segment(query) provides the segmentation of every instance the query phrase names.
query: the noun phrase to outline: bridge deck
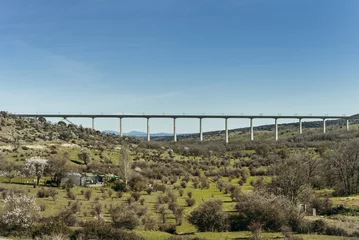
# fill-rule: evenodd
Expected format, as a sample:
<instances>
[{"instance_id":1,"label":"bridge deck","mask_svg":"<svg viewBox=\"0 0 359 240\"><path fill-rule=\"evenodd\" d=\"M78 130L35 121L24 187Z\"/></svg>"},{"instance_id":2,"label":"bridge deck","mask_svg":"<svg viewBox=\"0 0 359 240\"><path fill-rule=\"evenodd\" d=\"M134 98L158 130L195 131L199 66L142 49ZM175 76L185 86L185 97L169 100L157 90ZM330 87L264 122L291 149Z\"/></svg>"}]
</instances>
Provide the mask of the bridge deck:
<instances>
[{"instance_id":1,"label":"bridge deck","mask_svg":"<svg viewBox=\"0 0 359 240\"><path fill-rule=\"evenodd\" d=\"M221 119L230 118L235 118L256 119L260 118L264 119L266 118L275 119L349 119L354 116L338 115L210 115L202 114L204 115L184 114L125 114L13 114L20 117L32 117L65 118L223 118Z\"/></svg>"}]
</instances>

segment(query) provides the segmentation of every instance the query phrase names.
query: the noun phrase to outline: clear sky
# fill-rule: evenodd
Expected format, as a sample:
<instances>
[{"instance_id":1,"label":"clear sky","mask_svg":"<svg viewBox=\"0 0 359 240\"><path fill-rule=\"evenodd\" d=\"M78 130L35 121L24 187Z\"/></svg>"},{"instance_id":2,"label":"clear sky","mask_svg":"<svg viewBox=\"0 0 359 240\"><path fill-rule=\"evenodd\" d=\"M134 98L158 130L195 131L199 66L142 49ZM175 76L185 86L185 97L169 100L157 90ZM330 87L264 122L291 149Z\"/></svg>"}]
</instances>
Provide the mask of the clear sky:
<instances>
[{"instance_id":1,"label":"clear sky","mask_svg":"<svg viewBox=\"0 0 359 240\"><path fill-rule=\"evenodd\" d=\"M82 113L166 113L291 114L351 114L358 113L359 87L359 0L153 0L63 0L59 1L39 0L0 0L0 109L11 112ZM172 132L172 120L152 119L151 132ZM198 120L178 120L177 132L198 132ZM125 119L124 124L125 133L132 130L144 131L146 127L145 119L135 120ZM96 127L101 130L108 129L118 130L118 120L96 120ZM204 131L224 129L224 120L204 120ZM229 128L249 126L248 120L230 120ZM73 121L90 127L90 119ZM269 122L256 120L256 125Z\"/></svg>"}]
</instances>

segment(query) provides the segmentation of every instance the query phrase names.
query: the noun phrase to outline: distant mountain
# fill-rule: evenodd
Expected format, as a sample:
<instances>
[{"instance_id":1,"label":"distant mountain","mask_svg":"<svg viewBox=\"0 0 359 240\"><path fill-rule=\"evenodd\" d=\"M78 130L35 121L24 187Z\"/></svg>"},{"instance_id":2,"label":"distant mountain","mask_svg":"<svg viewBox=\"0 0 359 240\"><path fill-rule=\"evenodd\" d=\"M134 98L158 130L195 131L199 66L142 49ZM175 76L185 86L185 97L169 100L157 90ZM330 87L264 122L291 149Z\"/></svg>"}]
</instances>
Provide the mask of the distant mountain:
<instances>
[{"instance_id":1,"label":"distant mountain","mask_svg":"<svg viewBox=\"0 0 359 240\"><path fill-rule=\"evenodd\" d=\"M147 133L146 132L134 131L130 131L132 132L125 133L122 135L127 136L142 137L146 137L147 135ZM162 132L160 133L152 133L149 135L156 137L168 136L172 136L174 135L170 133L166 133ZM116 131L110 130L105 130L101 132L108 134L112 134L119 135L120 133Z\"/></svg>"}]
</instances>

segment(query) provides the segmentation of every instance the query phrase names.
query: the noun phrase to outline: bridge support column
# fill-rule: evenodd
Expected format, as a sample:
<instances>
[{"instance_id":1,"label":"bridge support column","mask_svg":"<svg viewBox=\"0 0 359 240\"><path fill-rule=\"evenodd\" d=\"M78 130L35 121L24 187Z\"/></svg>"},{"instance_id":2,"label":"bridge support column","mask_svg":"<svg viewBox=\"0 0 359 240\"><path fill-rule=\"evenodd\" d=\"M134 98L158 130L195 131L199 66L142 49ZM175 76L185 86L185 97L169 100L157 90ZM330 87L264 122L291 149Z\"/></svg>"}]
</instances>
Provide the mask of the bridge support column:
<instances>
[{"instance_id":1,"label":"bridge support column","mask_svg":"<svg viewBox=\"0 0 359 240\"><path fill-rule=\"evenodd\" d=\"M346 119L346 130L349 131L349 119Z\"/></svg>"},{"instance_id":2,"label":"bridge support column","mask_svg":"<svg viewBox=\"0 0 359 240\"><path fill-rule=\"evenodd\" d=\"M92 118L92 129L95 130L95 118Z\"/></svg>"},{"instance_id":3,"label":"bridge support column","mask_svg":"<svg viewBox=\"0 0 359 240\"><path fill-rule=\"evenodd\" d=\"M323 133L326 133L326 119L323 119Z\"/></svg>"},{"instance_id":4,"label":"bridge support column","mask_svg":"<svg viewBox=\"0 0 359 240\"><path fill-rule=\"evenodd\" d=\"M203 137L202 124L202 118L200 118L200 124L199 129L200 127L199 131L200 129L200 141L202 142L203 141Z\"/></svg>"},{"instance_id":5,"label":"bridge support column","mask_svg":"<svg viewBox=\"0 0 359 240\"><path fill-rule=\"evenodd\" d=\"M150 118L147 118L147 141L150 141Z\"/></svg>"},{"instance_id":6,"label":"bridge support column","mask_svg":"<svg viewBox=\"0 0 359 240\"><path fill-rule=\"evenodd\" d=\"M300 117L299 122L299 134L302 134L302 120Z\"/></svg>"},{"instance_id":7,"label":"bridge support column","mask_svg":"<svg viewBox=\"0 0 359 240\"><path fill-rule=\"evenodd\" d=\"M122 118L120 118L120 137L124 136L123 135L122 121Z\"/></svg>"},{"instance_id":8,"label":"bridge support column","mask_svg":"<svg viewBox=\"0 0 359 240\"><path fill-rule=\"evenodd\" d=\"M229 142L228 127L228 118L225 118L225 143L228 144Z\"/></svg>"},{"instance_id":9,"label":"bridge support column","mask_svg":"<svg viewBox=\"0 0 359 240\"><path fill-rule=\"evenodd\" d=\"M253 141L254 140L254 136L253 123L253 118L251 118L250 121L250 140Z\"/></svg>"},{"instance_id":10,"label":"bridge support column","mask_svg":"<svg viewBox=\"0 0 359 240\"><path fill-rule=\"evenodd\" d=\"M177 142L176 129L176 118L173 118L173 132L174 142Z\"/></svg>"},{"instance_id":11,"label":"bridge support column","mask_svg":"<svg viewBox=\"0 0 359 240\"><path fill-rule=\"evenodd\" d=\"M278 119L276 118L274 122L275 124L275 140L278 141Z\"/></svg>"}]
</instances>

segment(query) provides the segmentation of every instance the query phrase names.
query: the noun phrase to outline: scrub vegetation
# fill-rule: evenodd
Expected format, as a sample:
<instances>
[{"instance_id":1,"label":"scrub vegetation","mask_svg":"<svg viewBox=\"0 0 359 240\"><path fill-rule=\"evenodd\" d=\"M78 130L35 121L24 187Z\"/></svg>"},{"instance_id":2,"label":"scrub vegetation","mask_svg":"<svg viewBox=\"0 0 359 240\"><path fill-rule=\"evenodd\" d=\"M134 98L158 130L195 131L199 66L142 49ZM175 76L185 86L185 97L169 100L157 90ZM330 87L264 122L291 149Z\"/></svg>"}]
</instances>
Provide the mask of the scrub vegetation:
<instances>
[{"instance_id":1,"label":"scrub vegetation","mask_svg":"<svg viewBox=\"0 0 359 240\"><path fill-rule=\"evenodd\" d=\"M104 134L98 131L60 122L53 124L43 119L19 118L5 112L0 112L0 190L3 200L0 206L0 234L7 237L49 239L266 239L274 238L291 239L334 239L359 237L359 196L359 140L358 123L354 120L348 133L341 121L329 123L327 135L322 133L320 127L313 124L299 136L292 125L280 125L280 141L269 140L270 128L256 131L256 141L249 141L248 131L242 130L232 136L230 144L224 144L219 134L202 143L187 138L178 142L162 141L146 142L135 138ZM101 184L88 184L79 187L77 181L65 178L69 173L101 177Z\"/></svg>"}]
</instances>

